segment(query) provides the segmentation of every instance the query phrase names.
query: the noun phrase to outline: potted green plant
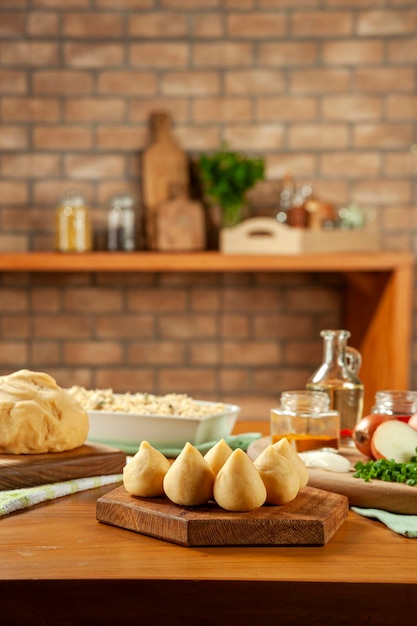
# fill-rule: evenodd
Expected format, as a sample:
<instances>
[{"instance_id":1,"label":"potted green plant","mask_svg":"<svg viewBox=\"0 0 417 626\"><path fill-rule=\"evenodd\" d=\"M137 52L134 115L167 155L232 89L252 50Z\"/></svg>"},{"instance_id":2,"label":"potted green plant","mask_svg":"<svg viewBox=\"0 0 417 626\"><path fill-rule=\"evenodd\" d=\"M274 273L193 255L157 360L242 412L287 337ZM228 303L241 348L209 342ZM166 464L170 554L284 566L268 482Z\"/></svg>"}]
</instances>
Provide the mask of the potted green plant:
<instances>
[{"instance_id":1,"label":"potted green plant","mask_svg":"<svg viewBox=\"0 0 417 626\"><path fill-rule=\"evenodd\" d=\"M242 220L242 211L245 205L247 191L253 187L256 182L263 179L265 174L265 167L263 158L251 158L241 153L230 150L224 145L221 149L211 155L204 154L200 156L197 164L204 192L211 201L219 206L222 213L222 226L234 226Z\"/></svg>"}]
</instances>

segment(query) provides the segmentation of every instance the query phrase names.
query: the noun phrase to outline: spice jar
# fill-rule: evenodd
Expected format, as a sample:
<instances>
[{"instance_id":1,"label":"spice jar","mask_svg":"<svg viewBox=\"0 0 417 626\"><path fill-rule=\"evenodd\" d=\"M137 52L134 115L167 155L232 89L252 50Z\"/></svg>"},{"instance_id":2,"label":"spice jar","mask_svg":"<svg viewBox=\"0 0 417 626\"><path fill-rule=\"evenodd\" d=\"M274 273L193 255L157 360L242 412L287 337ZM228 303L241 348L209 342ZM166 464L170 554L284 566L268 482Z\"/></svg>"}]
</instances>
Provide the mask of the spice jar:
<instances>
[{"instance_id":1,"label":"spice jar","mask_svg":"<svg viewBox=\"0 0 417 626\"><path fill-rule=\"evenodd\" d=\"M330 400L328 395L320 391L312 391L301 390L297 391L286 391L281 394L279 407L271 409L270 420L270 428L272 444L285 437L297 452L330 447L338 449L339 445L340 417L338 411L330 409Z\"/></svg>"},{"instance_id":2,"label":"spice jar","mask_svg":"<svg viewBox=\"0 0 417 626\"><path fill-rule=\"evenodd\" d=\"M412 414L417 413L417 391L403 390L385 390L376 392L375 397L375 403L371 410L371 414L385 415L389 415L396 419L404 422L408 422Z\"/></svg>"},{"instance_id":3,"label":"spice jar","mask_svg":"<svg viewBox=\"0 0 417 626\"><path fill-rule=\"evenodd\" d=\"M113 251L133 251L136 247L136 231L134 201L133 195L117 195L112 198L110 202L110 210L108 216L108 250Z\"/></svg>"},{"instance_id":4,"label":"spice jar","mask_svg":"<svg viewBox=\"0 0 417 626\"><path fill-rule=\"evenodd\" d=\"M55 215L55 250L62 252L85 252L91 250L91 227L89 210L81 193L74 191L69 191L63 195L61 199Z\"/></svg>"}]
</instances>

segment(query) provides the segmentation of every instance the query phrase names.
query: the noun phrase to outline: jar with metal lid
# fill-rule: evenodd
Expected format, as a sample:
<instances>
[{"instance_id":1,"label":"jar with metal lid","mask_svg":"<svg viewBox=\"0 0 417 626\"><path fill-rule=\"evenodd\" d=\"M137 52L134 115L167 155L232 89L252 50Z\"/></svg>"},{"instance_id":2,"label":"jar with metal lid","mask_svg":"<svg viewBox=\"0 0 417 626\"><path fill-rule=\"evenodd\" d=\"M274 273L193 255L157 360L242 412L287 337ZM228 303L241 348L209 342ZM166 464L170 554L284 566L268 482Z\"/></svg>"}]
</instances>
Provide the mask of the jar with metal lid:
<instances>
[{"instance_id":1,"label":"jar with metal lid","mask_svg":"<svg viewBox=\"0 0 417 626\"><path fill-rule=\"evenodd\" d=\"M55 216L55 250L62 252L85 252L91 250L91 230L90 213L82 194L76 191L69 191L63 195L57 208Z\"/></svg>"},{"instance_id":2,"label":"jar with metal lid","mask_svg":"<svg viewBox=\"0 0 417 626\"><path fill-rule=\"evenodd\" d=\"M396 419L404 422L408 422L412 414L417 413L417 391L407 390L384 390L376 392L375 397L374 405L371 410L371 414L385 415L389 415Z\"/></svg>"},{"instance_id":3,"label":"jar with metal lid","mask_svg":"<svg viewBox=\"0 0 417 626\"><path fill-rule=\"evenodd\" d=\"M280 407L271 409L270 420L270 428L272 444L285 437L297 452L301 452L314 449L329 448L339 448L340 419L339 411L330 409L330 399L327 393L320 391L297 390L283 392L280 397Z\"/></svg>"},{"instance_id":4,"label":"jar with metal lid","mask_svg":"<svg viewBox=\"0 0 417 626\"><path fill-rule=\"evenodd\" d=\"M107 246L109 251L133 251L136 247L136 224L134 202L133 196L127 194L121 195L113 196L110 202L110 208L108 216L108 231Z\"/></svg>"}]
</instances>

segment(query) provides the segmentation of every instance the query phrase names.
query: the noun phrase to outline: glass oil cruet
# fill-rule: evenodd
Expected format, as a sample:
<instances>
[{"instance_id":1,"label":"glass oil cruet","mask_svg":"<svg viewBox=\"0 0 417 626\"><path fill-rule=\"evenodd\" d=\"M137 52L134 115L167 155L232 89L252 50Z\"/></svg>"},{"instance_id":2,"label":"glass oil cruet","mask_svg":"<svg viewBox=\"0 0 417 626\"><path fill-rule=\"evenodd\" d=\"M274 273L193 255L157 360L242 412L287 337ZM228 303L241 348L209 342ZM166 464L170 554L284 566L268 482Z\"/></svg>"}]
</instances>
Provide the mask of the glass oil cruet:
<instances>
[{"instance_id":1,"label":"glass oil cruet","mask_svg":"<svg viewBox=\"0 0 417 626\"><path fill-rule=\"evenodd\" d=\"M351 434L357 422L361 419L363 410L364 386L358 376L362 361L360 352L347 344L350 334L348 330L322 330L320 334L324 341L323 352L323 362L320 366L307 381L306 388L310 390L327 392L330 398L330 408L339 412L341 429L341 443L352 445Z\"/></svg>"}]
</instances>

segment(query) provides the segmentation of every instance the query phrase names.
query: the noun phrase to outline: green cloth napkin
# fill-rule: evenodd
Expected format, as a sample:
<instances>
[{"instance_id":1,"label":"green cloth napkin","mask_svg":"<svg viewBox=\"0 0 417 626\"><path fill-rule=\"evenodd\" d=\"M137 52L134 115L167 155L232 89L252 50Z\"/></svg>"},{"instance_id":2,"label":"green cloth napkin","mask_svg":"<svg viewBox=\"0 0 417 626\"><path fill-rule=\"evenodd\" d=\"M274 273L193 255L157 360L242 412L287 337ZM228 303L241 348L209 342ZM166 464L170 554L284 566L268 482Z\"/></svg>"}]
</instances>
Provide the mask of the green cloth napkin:
<instances>
[{"instance_id":1,"label":"green cloth napkin","mask_svg":"<svg viewBox=\"0 0 417 626\"><path fill-rule=\"evenodd\" d=\"M385 524L389 528L395 532L409 538L417 538L417 515L397 514L379 509L366 509L352 506L351 509L361 515L367 517L376 519Z\"/></svg>"},{"instance_id":2,"label":"green cloth napkin","mask_svg":"<svg viewBox=\"0 0 417 626\"><path fill-rule=\"evenodd\" d=\"M246 451L250 443L260 438L262 434L258 432L250 432L237 435L232 435L224 437L225 442L233 449L240 448ZM112 441L95 439L94 441L117 448L129 455L135 455L139 449L140 443L134 445L121 442L116 442ZM166 448L152 445L168 458L175 458L179 455L183 448ZM195 446L203 455L218 442L217 440L195 445Z\"/></svg>"},{"instance_id":3,"label":"green cloth napkin","mask_svg":"<svg viewBox=\"0 0 417 626\"><path fill-rule=\"evenodd\" d=\"M78 492L122 481L122 474L112 474L108 475L98 476L76 479L33 487L4 491L0 491L0 517L18 510L28 508L38 503L68 495Z\"/></svg>"}]
</instances>

